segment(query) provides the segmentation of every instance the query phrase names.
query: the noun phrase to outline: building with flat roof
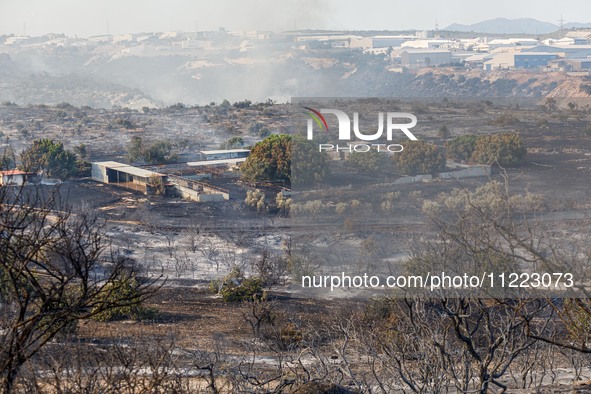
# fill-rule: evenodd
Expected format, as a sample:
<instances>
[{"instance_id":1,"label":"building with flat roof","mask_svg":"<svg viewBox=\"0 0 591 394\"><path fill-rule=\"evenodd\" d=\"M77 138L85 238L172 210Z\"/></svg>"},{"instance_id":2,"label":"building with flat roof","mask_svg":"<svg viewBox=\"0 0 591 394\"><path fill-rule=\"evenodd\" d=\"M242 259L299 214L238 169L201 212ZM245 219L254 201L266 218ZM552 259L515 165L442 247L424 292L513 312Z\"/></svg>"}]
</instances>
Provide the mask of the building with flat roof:
<instances>
[{"instance_id":1,"label":"building with flat roof","mask_svg":"<svg viewBox=\"0 0 591 394\"><path fill-rule=\"evenodd\" d=\"M374 48L400 47L403 43L416 39L414 38L416 37L407 35L406 36L400 35L394 36L377 36L371 37L371 47Z\"/></svg>"},{"instance_id":2,"label":"building with flat roof","mask_svg":"<svg viewBox=\"0 0 591 394\"><path fill-rule=\"evenodd\" d=\"M401 54L401 64L411 66L432 66L444 64L448 64L452 62L452 56L451 51L447 50L433 49L406 49Z\"/></svg>"},{"instance_id":3,"label":"building with flat roof","mask_svg":"<svg viewBox=\"0 0 591 394\"><path fill-rule=\"evenodd\" d=\"M206 150L200 151L201 156L201 160L207 160L205 161L214 160L223 160L239 158L247 158L250 154L250 149L231 149L229 150Z\"/></svg>"},{"instance_id":4,"label":"building with flat roof","mask_svg":"<svg viewBox=\"0 0 591 394\"><path fill-rule=\"evenodd\" d=\"M438 49L443 47L447 47L451 46L453 42L451 40L439 39L422 39L418 40L413 40L407 41L401 44L401 47L405 48L428 49Z\"/></svg>"},{"instance_id":5,"label":"building with flat roof","mask_svg":"<svg viewBox=\"0 0 591 394\"><path fill-rule=\"evenodd\" d=\"M244 162L248 158L245 157L241 158L224 159L216 160L208 160L193 162L189 162L186 164L190 167L230 167L239 165Z\"/></svg>"},{"instance_id":6,"label":"building with flat roof","mask_svg":"<svg viewBox=\"0 0 591 394\"><path fill-rule=\"evenodd\" d=\"M539 68L547 66L551 61L557 59L558 55L554 53L542 52L511 52L507 53L502 53L494 55L490 60L484 62L483 67L485 71L520 68L524 69Z\"/></svg>"},{"instance_id":7,"label":"building with flat roof","mask_svg":"<svg viewBox=\"0 0 591 394\"><path fill-rule=\"evenodd\" d=\"M113 161L105 161L92 163L91 172L92 179L107 184L112 184L147 194L151 194L153 184L159 180L162 183L166 182L166 175L149 170Z\"/></svg>"}]
</instances>

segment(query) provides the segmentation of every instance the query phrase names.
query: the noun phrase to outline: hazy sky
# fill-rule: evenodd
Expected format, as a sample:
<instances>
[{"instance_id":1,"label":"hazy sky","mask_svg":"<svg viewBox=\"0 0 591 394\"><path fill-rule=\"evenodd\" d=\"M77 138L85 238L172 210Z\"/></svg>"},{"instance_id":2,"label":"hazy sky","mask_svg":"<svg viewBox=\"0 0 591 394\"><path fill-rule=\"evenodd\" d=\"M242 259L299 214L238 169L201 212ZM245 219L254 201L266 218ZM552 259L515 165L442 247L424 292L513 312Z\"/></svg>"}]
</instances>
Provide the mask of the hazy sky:
<instances>
[{"instance_id":1,"label":"hazy sky","mask_svg":"<svg viewBox=\"0 0 591 394\"><path fill-rule=\"evenodd\" d=\"M491 1L461 0L404 0L240 0L170 0L166 1L148 0L0 0L0 34L17 34L40 35L51 32L85 36L109 33L182 30L187 31L216 29L222 26L229 30L282 30L311 28L332 29L433 29L437 20L441 29L454 22L467 24L497 17L516 18L527 17L557 23L562 13L565 22L591 22L591 2L587 0L539 0L535 1L497 0Z\"/></svg>"}]
</instances>

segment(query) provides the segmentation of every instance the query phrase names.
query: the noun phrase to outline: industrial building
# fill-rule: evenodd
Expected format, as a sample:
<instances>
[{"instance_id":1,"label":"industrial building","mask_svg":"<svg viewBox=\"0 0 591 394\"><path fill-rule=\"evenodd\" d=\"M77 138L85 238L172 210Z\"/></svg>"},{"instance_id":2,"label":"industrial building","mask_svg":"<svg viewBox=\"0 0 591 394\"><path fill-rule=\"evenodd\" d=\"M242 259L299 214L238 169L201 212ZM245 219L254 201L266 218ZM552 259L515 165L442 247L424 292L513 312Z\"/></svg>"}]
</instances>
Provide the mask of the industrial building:
<instances>
[{"instance_id":1,"label":"industrial building","mask_svg":"<svg viewBox=\"0 0 591 394\"><path fill-rule=\"evenodd\" d=\"M490 71L494 70L507 69L524 68L522 69L541 68L547 66L549 62L557 58L559 56L555 53L541 52L510 52L508 53L501 53L493 56L491 60L485 61L482 68L486 71Z\"/></svg>"},{"instance_id":2,"label":"industrial building","mask_svg":"<svg viewBox=\"0 0 591 394\"><path fill-rule=\"evenodd\" d=\"M539 44L539 42L537 39L529 38L507 38L503 39L496 39L486 42L490 50L497 48L504 47L514 47L535 46Z\"/></svg>"},{"instance_id":3,"label":"industrial building","mask_svg":"<svg viewBox=\"0 0 591 394\"><path fill-rule=\"evenodd\" d=\"M158 182L165 183L167 177L166 175L152 171L113 161L106 161L92 163L91 172L92 179L107 184L112 184L140 192L146 194L151 194L154 183Z\"/></svg>"},{"instance_id":4,"label":"industrial building","mask_svg":"<svg viewBox=\"0 0 591 394\"><path fill-rule=\"evenodd\" d=\"M408 35L404 36L379 36L371 37L371 48L379 48L400 47L404 43L412 40L416 38L413 36Z\"/></svg>"},{"instance_id":5,"label":"industrial building","mask_svg":"<svg viewBox=\"0 0 591 394\"><path fill-rule=\"evenodd\" d=\"M562 46L554 45L540 45L534 47L528 48L524 48L521 52L539 52L552 53L556 54L561 57L566 58L572 59L577 58L583 58L591 56L591 45L560 45Z\"/></svg>"},{"instance_id":6,"label":"industrial building","mask_svg":"<svg viewBox=\"0 0 591 394\"><path fill-rule=\"evenodd\" d=\"M437 65L448 64L452 62L452 55L449 50L429 49L409 49L403 51L401 54L401 64L409 66L433 66Z\"/></svg>"},{"instance_id":7,"label":"industrial building","mask_svg":"<svg viewBox=\"0 0 591 394\"><path fill-rule=\"evenodd\" d=\"M413 40L407 41L401 44L402 48L428 49L438 49L444 47L450 47L454 42L450 40L438 39L422 39L420 40Z\"/></svg>"}]
</instances>

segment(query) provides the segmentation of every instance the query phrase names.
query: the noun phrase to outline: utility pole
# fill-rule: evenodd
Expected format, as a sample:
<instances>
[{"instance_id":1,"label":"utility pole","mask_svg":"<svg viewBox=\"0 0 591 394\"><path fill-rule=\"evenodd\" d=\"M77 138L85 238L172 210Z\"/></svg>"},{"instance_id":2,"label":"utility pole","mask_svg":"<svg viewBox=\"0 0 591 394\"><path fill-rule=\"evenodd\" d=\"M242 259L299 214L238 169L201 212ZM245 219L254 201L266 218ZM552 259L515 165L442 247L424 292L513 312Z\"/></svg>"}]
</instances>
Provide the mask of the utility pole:
<instances>
[{"instance_id":1,"label":"utility pole","mask_svg":"<svg viewBox=\"0 0 591 394\"><path fill-rule=\"evenodd\" d=\"M560 31L561 30L563 30L564 22L562 12L559 20Z\"/></svg>"}]
</instances>

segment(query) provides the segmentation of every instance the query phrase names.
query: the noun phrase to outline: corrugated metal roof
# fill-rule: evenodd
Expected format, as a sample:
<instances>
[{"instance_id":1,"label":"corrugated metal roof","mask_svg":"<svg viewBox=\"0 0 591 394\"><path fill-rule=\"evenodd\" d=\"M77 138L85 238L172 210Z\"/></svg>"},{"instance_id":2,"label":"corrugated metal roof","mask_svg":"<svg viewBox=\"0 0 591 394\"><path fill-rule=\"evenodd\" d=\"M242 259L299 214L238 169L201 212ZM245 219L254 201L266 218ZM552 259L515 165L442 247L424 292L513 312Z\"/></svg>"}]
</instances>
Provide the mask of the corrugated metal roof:
<instances>
[{"instance_id":1,"label":"corrugated metal roof","mask_svg":"<svg viewBox=\"0 0 591 394\"><path fill-rule=\"evenodd\" d=\"M141 177L148 178L151 176L165 176L163 174L133 166L113 161L106 161L102 162L97 162L93 163L93 164L116 170L122 172L133 175Z\"/></svg>"}]
</instances>

